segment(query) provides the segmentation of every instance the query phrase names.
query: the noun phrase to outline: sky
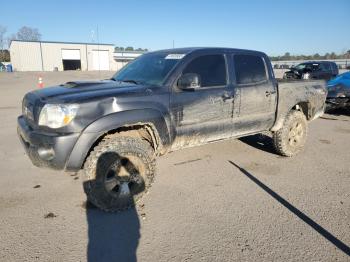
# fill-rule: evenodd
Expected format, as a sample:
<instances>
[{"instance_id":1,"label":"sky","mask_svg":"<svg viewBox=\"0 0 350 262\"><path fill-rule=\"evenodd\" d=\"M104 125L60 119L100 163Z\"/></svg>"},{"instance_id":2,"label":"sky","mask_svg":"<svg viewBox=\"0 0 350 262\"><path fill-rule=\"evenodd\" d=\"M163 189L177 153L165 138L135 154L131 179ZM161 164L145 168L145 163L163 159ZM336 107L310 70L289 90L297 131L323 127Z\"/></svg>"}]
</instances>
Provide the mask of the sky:
<instances>
[{"instance_id":1,"label":"sky","mask_svg":"<svg viewBox=\"0 0 350 262\"><path fill-rule=\"evenodd\" d=\"M243 0L237 1L231 0L186 0L111 1L103 0L94 1L64 0L47 0L27 1L10 0L1 2L0 25L7 27L8 33L15 33L22 26L37 27L42 35L42 40L51 41L84 42L91 42L94 30L94 41L97 41L97 28L100 43L108 43L124 47L129 46L145 48L152 50L165 49L174 47L201 46L212 46L251 49L262 51L272 56L279 55L289 52L294 55L332 52L341 53L350 49L350 0Z\"/></svg>"}]
</instances>

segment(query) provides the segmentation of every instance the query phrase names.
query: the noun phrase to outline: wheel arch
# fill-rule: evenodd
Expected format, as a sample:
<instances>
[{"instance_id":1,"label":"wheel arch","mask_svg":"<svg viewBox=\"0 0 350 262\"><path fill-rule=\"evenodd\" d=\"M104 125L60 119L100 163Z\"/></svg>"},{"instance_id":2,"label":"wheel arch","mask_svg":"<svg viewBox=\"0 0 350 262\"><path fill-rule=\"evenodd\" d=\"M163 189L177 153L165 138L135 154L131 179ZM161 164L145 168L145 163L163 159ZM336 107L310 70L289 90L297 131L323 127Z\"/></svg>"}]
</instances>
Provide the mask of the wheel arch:
<instances>
[{"instance_id":1,"label":"wheel arch","mask_svg":"<svg viewBox=\"0 0 350 262\"><path fill-rule=\"evenodd\" d=\"M307 120L311 120L313 116L312 104L310 102L306 101L302 101L298 102L289 108L283 115L284 116L280 116L275 123L275 124L271 129L272 132L279 130L283 125L285 119L287 115L291 110L295 110L300 111L304 114Z\"/></svg>"},{"instance_id":2,"label":"wheel arch","mask_svg":"<svg viewBox=\"0 0 350 262\"><path fill-rule=\"evenodd\" d=\"M114 113L103 117L93 122L84 129L74 147L67 161L65 168L68 171L79 171L83 166L92 149L107 135L113 135L138 136L148 141L158 155L163 154L166 152L170 143L170 136L166 118L158 111L153 109L146 109L142 110L136 110Z\"/></svg>"}]
</instances>

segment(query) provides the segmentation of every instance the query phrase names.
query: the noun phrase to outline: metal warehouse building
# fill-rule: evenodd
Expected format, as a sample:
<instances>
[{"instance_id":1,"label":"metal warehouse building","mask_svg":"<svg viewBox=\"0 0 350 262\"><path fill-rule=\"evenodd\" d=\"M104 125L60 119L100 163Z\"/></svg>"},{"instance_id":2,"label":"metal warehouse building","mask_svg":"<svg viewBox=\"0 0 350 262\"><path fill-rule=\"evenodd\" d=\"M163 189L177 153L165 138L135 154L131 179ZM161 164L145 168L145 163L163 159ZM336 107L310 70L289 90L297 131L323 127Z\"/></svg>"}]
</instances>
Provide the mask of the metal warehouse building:
<instances>
[{"instance_id":1,"label":"metal warehouse building","mask_svg":"<svg viewBox=\"0 0 350 262\"><path fill-rule=\"evenodd\" d=\"M84 43L62 42L40 41L30 41L12 40L10 46L10 51L11 61L14 71L53 71L76 70L88 71L95 70L108 70L117 71L122 67L123 63L115 61L113 56L114 48L114 44L98 44Z\"/></svg>"}]
</instances>

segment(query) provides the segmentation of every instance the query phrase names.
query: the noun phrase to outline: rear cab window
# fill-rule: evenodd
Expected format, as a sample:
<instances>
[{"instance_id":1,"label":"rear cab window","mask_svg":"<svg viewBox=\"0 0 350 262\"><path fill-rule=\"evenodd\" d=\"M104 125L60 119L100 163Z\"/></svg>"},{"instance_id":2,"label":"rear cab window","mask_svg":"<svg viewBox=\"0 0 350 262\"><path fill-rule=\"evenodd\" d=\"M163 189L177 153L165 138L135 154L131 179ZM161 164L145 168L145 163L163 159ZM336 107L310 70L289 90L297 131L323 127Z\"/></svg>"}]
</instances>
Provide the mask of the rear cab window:
<instances>
[{"instance_id":1,"label":"rear cab window","mask_svg":"<svg viewBox=\"0 0 350 262\"><path fill-rule=\"evenodd\" d=\"M244 54L236 54L233 56L234 66L234 70L236 78L236 83L240 85L244 85L261 83L267 81L268 77L267 76L267 72L265 62L261 56Z\"/></svg>"}]
</instances>

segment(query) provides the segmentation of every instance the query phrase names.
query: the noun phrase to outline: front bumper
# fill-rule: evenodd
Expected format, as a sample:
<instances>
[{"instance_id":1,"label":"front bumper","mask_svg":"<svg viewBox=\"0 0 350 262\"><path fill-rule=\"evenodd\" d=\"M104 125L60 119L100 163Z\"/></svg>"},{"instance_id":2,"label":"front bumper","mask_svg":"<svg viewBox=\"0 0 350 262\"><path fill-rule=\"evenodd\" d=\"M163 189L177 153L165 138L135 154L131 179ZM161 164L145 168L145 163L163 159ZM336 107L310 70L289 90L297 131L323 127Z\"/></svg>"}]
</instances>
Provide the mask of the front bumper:
<instances>
[{"instance_id":1,"label":"front bumper","mask_svg":"<svg viewBox=\"0 0 350 262\"><path fill-rule=\"evenodd\" d=\"M79 133L62 134L56 133L51 133L43 132L39 130L33 130L24 117L20 116L17 121L17 132L20 140L28 156L34 165L40 167L46 167L54 169L65 169L66 163L75 144L79 137Z\"/></svg>"}]
</instances>

